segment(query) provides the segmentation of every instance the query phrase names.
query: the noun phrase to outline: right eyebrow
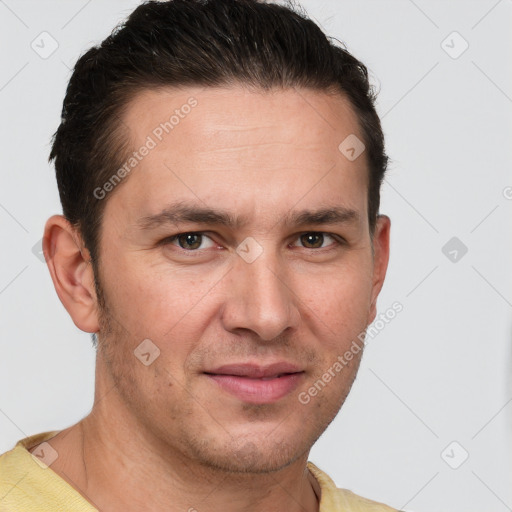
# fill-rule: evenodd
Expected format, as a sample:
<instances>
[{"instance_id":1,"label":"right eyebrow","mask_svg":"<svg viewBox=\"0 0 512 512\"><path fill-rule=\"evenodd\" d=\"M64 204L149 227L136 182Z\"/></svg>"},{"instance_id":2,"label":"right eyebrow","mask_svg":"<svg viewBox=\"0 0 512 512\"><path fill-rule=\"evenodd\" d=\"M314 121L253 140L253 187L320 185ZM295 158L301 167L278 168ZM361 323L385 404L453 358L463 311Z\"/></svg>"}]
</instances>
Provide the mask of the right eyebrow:
<instances>
[{"instance_id":1,"label":"right eyebrow","mask_svg":"<svg viewBox=\"0 0 512 512\"><path fill-rule=\"evenodd\" d=\"M242 219L234 216L226 210L216 210L211 208L189 204L184 202L179 202L170 205L160 212L156 214L143 217L137 221L137 225L140 229L145 230L154 229L163 225L188 222L191 223L217 225L222 225L234 228L241 227L246 224L247 219Z\"/></svg>"}]
</instances>

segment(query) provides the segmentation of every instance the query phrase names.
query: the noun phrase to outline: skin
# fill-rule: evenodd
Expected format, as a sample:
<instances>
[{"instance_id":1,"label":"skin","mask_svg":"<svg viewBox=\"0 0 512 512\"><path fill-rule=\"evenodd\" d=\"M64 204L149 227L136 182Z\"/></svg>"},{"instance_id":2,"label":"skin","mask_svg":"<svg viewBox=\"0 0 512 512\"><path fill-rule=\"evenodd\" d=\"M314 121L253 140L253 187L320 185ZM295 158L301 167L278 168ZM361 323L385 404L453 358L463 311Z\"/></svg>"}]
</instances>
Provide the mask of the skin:
<instances>
[{"instance_id":1,"label":"skin","mask_svg":"<svg viewBox=\"0 0 512 512\"><path fill-rule=\"evenodd\" d=\"M99 276L107 309L100 309L88 252L79 235L60 214L47 220L43 247L57 294L79 329L98 333L95 400L91 413L77 424L57 434L50 443L60 455L51 467L102 511L261 511L265 510L318 511L318 502L306 464L310 448L339 411L356 376L362 351L306 406L298 400L299 393L311 387L375 318L377 297L383 284L388 263L390 219L379 215L372 244L367 217L368 170L364 153L351 162L337 148L350 133L362 138L356 117L345 98L308 90L251 91L241 86L222 88L144 91L131 101L122 121L129 127L133 149L140 147L155 128L193 95L199 104L171 131L107 197L100 247ZM248 361L263 365L279 361L293 362L303 370L297 388L274 403L250 404L224 391L203 372L224 364ZM247 223L237 227L175 222L144 231L136 226L141 217L155 214L177 199L246 217ZM288 213L341 205L356 212L356 220L332 225L285 225L282 221ZM134 355L134 349L147 338L161 351L159 356L147 367ZM249 236L264 250L251 264L244 260L235 250ZM206 232L195 251L177 240L159 243L170 236L189 232ZM310 243L303 233L321 233Z\"/></svg>"}]
</instances>

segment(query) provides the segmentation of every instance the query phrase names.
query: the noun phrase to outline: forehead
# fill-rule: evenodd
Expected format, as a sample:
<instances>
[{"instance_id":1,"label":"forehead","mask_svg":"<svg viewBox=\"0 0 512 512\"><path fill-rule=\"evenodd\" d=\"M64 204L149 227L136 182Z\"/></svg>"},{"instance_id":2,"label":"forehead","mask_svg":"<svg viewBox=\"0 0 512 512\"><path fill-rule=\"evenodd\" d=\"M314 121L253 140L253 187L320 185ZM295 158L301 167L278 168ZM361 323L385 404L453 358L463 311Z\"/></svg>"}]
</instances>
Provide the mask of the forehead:
<instances>
[{"instance_id":1,"label":"forehead","mask_svg":"<svg viewBox=\"0 0 512 512\"><path fill-rule=\"evenodd\" d=\"M246 207L263 215L279 205L284 208L301 201L303 207L323 201L333 204L343 200L352 209L364 209L366 205L367 171L365 155L350 162L338 147L349 136L362 140L357 118L348 101L342 96L301 89L261 91L236 86L219 88L154 89L142 91L129 103L122 120L129 131L131 149L139 155L129 177L112 199L150 215L161 206L175 199L190 199L216 206L228 201L235 207Z\"/></svg>"},{"instance_id":2,"label":"forehead","mask_svg":"<svg viewBox=\"0 0 512 512\"><path fill-rule=\"evenodd\" d=\"M341 94L334 94L297 88L264 90L252 89L241 85L226 87L204 87L143 89L128 104L123 117L124 123L129 129L133 143L143 142L149 134L161 145L166 145L169 141L182 135L191 144L195 142L205 146L214 139L217 147L226 142L232 147L236 137L241 140L250 140L254 143L279 136L281 142L292 142L298 138L309 141L309 145L332 142L325 137L333 136L339 138L354 134L362 139L357 118L349 101Z\"/></svg>"}]
</instances>

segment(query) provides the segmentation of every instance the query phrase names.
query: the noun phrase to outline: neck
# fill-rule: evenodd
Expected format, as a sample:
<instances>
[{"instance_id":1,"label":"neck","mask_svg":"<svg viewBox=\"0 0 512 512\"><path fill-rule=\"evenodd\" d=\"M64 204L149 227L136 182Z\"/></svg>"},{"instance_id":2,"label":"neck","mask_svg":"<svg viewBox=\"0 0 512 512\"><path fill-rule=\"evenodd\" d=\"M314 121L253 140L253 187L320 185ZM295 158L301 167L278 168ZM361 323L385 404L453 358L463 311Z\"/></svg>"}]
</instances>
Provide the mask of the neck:
<instances>
[{"instance_id":1,"label":"neck","mask_svg":"<svg viewBox=\"0 0 512 512\"><path fill-rule=\"evenodd\" d=\"M149 435L147 431L125 408L114 387L97 387L94 406L90 414L76 425L58 434L50 443L60 455L51 468L69 483L97 508L103 512L161 511L216 512L257 512L271 510L285 510L291 512L318 512L318 500L312 485L313 477L306 468L308 453L304 454L283 469L269 473L231 473L211 467L185 457L182 453Z\"/></svg>"}]
</instances>

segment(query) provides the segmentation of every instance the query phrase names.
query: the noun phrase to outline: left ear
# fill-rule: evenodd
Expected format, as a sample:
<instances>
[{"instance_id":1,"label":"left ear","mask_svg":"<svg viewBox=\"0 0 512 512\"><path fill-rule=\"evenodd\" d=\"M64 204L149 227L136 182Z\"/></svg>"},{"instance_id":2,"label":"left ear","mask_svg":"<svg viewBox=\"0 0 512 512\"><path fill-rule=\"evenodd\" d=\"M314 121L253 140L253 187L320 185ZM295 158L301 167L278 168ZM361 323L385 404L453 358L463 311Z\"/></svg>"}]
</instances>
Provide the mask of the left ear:
<instances>
[{"instance_id":1,"label":"left ear","mask_svg":"<svg viewBox=\"0 0 512 512\"><path fill-rule=\"evenodd\" d=\"M390 218L385 215L378 215L373 238L373 248L374 252L373 261L373 277L370 310L369 312L368 325L375 320L377 309L377 299L383 285L388 265L389 257L390 232L391 222Z\"/></svg>"}]
</instances>

